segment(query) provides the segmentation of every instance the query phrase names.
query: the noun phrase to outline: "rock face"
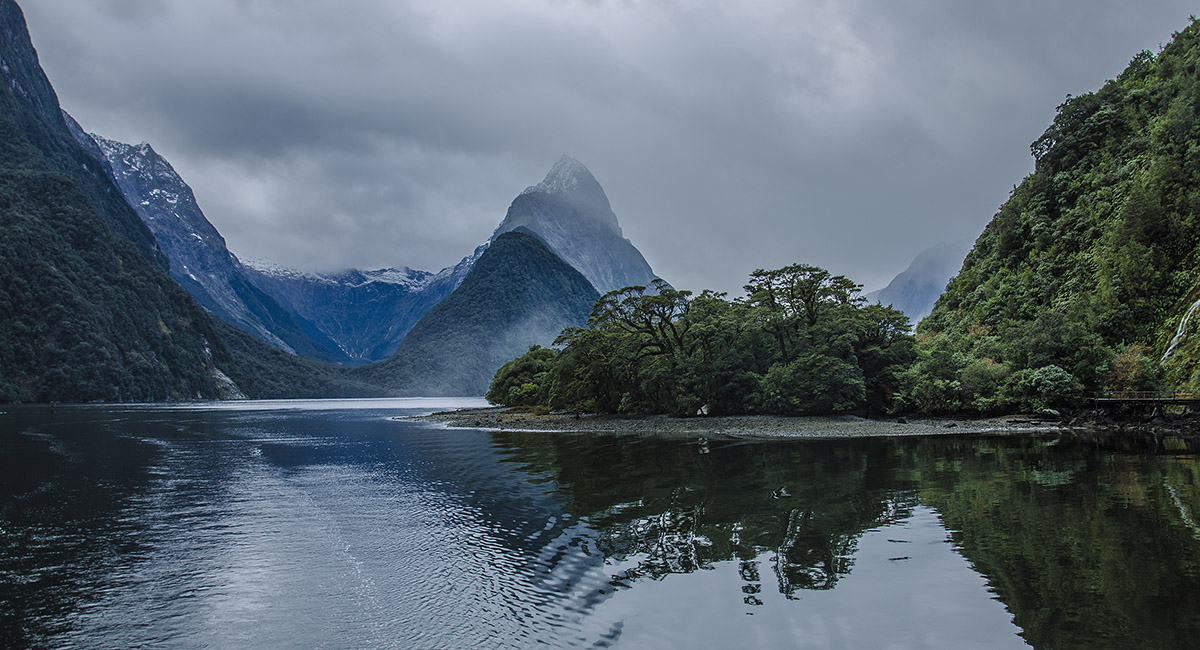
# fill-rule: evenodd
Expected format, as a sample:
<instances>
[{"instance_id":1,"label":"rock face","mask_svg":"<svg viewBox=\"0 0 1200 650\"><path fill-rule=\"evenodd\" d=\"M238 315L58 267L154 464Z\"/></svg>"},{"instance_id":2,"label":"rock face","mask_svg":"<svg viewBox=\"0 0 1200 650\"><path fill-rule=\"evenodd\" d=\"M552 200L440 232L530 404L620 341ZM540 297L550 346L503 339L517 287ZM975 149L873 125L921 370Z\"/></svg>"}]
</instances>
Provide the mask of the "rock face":
<instances>
[{"instance_id":1,"label":"rock face","mask_svg":"<svg viewBox=\"0 0 1200 650\"><path fill-rule=\"evenodd\" d=\"M542 182L525 190L512 202L504 219L493 234L492 241L507 232L523 227L536 234L559 257L581 272L600 293L633 285L647 286L656 276L642 255L623 234L604 191L586 166L567 156L562 156Z\"/></svg>"},{"instance_id":2,"label":"rock face","mask_svg":"<svg viewBox=\"0 0 1200 650\"><path fill-rule=\"evenodd\" d=\"M939 243L919 254L905 271L899 274L884 288L870 293L865 296L869 301L893 306L906 314L914 325L931 312L937 300L943 293L949 280L958 272L970 247L966 241L953 244Z\"/></svg>"},{"instance_id":3,"label":"rock face","mask_svg":"<svg viewBox=\"0 0 1200 650\"><path fill-rule=\"evenodd\" d=\"M457 287L483 250L476 252L437 274L405 268L318 274L289 270L264 262L243 263L229 251L222 236L205 217L190 188L167 161L148 144L130 145L87 133L64 112L64 118L80 146L97 158L149 230L169 262L169 274L204 307L220 318L285 351L312 359L355 365L387 359L419 318Z\"/></svg>"},{"instance_id":4,"label":"rock face","mask_svg":"<svg viewBox=\"0 0 1200 650\"><path fill-rule=\"evenodd\" d=\"M483 396L498 367L525 352L533 344L549 346L564 328L584 325L599 294L581 273L554 254L535 234L523 229L499 235L479 258L460 286L430 311L416 324L389 361L355 371L358 377L410 395L447 396Z\"/></svg>"},{"instance_id":5,"label":"rock face","mask_svg":"<svg viewBox=\"0 0 1200 650\"><path fill-rule=\"evenodd\" d=\"M99 156L129 204L153 234L161 250L169 258L169 274L204 307L219 317L264 341L289 352L324 361L343 362L350 360L328 336L252 284L239 260L228 250L224 239L202 212L191 189L167 161L148 144L130 145L83 132L70 116L63 114L74 136L87 151Z\"/></svg>"},{"instance_id":6,"label":"rock face","mask_svg":"<svg viewBox=\"0 0 1200 650\"><path fill-rule=\"evenodd\" d=\"M340 380L328 367L297 360L215 320L165 273L167 262L154 237L114 184L109 167L79 145L65 121L52 88L40 67L19 7L11 0L0 0L0 217L0 401L41 401L144 400L217 398L237 391L255 397L301 396L300 384L315 393L336 394ZM347 391L359 390L360 385L340 384Z\"/></svg>"}]
</instances>

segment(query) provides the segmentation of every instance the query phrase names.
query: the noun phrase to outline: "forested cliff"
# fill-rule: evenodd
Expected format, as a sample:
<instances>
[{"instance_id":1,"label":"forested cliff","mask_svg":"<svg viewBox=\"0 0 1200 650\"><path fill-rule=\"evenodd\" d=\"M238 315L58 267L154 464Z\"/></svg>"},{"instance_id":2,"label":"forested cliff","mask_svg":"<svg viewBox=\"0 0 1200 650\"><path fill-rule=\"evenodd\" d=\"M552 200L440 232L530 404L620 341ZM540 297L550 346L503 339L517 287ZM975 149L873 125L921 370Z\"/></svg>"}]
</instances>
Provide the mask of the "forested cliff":
<instances>
[{"instance_id":1,"label":"forested cliff","mask_svg":"<svg viewBox=\"0 0 1200 650\"><path fill-rule=\"evenodd\" d=\"M1096 92L1069 98L1060 106L1053 124L1030 147L1037 164L990 222L932 312L918 327L918 362L910 372L905 405L929 411L998 411L1067 403L1100 390L1200 389L1200 338L1187 328L1172 347L1181 322L1200 295L1200 121L1196 120L1200 104L1200 26L1194 21L1156 55L1145 51L1135 56L1125 71Z\"/></svg>"}]
</instances>

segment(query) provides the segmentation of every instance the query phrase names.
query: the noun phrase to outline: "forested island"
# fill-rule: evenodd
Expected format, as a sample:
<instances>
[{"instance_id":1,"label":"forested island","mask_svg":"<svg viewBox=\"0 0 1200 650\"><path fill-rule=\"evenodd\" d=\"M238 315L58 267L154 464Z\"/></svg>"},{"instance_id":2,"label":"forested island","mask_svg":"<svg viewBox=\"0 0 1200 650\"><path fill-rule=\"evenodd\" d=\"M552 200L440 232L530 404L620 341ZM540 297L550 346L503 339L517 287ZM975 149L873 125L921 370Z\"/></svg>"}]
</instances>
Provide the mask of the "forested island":
<instances>
[{"instance_id":1,"label":"forested island","mask_svg":"<svg viewBox=\"0 0 1200 650\"><path fill-rule=\"evenodd\" d=\"M566 329L558 340L562 350L537 347L499 369L487 395L490 401L508 405L543 405L551 408L602 412L669 413L678 415L762 413L785 414L825 413L869 408L890 409L901 375L914 359L914 339L908 332L908 318L893 308L865 304L858 284L817 267L797 265L752 274L745 299L729 300L725 295L707 290L696 296L658 281L649 289L637 285L607 293L596 303L586 328Z\"/></svg>"}]
</instances>

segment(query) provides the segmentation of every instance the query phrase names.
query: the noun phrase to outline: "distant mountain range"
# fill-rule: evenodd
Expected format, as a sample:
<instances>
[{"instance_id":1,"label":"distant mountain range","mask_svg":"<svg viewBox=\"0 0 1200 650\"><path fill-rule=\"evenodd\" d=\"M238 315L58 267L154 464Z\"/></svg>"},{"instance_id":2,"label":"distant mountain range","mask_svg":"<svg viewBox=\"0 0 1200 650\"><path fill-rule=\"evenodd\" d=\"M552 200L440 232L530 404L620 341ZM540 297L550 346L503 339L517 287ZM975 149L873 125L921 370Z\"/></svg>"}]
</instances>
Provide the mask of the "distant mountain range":
<instances>
[{"instance_id":1,"label":"distant mountain range","mask_svg":"<svg viewBox=\"0 0 1200 650\"><path fill-rule=\"evenodd\" d=\"M248 280L255 286L317 328L321 334L335 342L343 363L357 365L384 360L391 356L409 331L426 312L452 292L462 281L483 251L479 249L454 266L435 273L410 269L406 267L364 271L353 269L337 273L312 273L283 268L263 261L251 261L243 266Z\"/></svg>"},{"instance_id":2,"label":"distant mountain range","mask_svg":"<svg viewBox=\"0 0 1200 650\"><path fill-rule=\"evenodd\" d=\"M284 268L264 260L242 262L227 249L225 241L200 210L191 190L167 161L148 144L130 145L87 133L67 114L63 114L79 143L99 159L168 257L170 275L206 308L224 320L281 349L310 358L355 366L389 359L412 328L432 308L451 294L462 282L489 246L501 235L519 228L535 234L545 245L605 291L635 284L647 285L655 276L638 250L623 236L603 189L583 163L563 155L540 184L528 188L515 199L493 237L455 265L436 273L403 267L367 271L352 269L336 273L316 273Z\"/></svg>"},{"instance_id":3,"label":"distant mountain range","mask_svg":"<svg viewBox=\"0 0 1200 650\"><path fill-rule=\"evenodd\" d=\"M403 267L368 271L352 269L337 273L315 273L283 268L266 261L243 262L229 251L223 238L199 208L191 188L148 143L130 145L85 132L68 114L62 116L78 144L94 156L151 234L172 278L211 313L281 350L317 360L353 365L388 362L356 375L406 394L482 394L496 368L534 344L549 345L564 327L582 325L600 292L632 285L648 285L656 277L640 252L624 236L601 185L583 164L564 155L541 182L519 193L491 238L455 265L436 273ZM414 328L418 335L407 346L403 342ZM505 246L489 253L501 241ZM476 272L480 260L488 263Z\"/></svg>"},{"instance_id":4,"label":"distant mountain range","mask_svg":"<svg viewBox=\"0 0 1200 650\"><path fill-rule=\"evenodd\" d=\"M889 305L904 312L914 326L932 311L935 304L944 291L950 279L955 276L961 267L964 259L971 246L970 242L963 241L950 244L941 242L919 253L906 270L897 275L886 287L865 295L868 301Z\"/></svg>"}]
</instances>

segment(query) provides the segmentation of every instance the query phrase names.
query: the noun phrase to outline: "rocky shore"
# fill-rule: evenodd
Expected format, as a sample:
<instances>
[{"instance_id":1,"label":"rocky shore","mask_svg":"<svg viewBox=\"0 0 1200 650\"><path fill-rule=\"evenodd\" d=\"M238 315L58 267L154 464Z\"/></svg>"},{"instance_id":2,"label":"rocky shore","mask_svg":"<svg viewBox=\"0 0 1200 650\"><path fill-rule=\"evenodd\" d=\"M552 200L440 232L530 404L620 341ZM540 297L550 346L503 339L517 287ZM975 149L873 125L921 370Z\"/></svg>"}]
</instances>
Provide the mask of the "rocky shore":
<instances>
[{"instance_id":1,"label":"rocky shore","mask_svg":"<svg viewBox=\"0 0 1200 650\"><path fill-rule=\"evenodd\" d=\"M1068 430L1065 424L1027 416L1015 416L981 420L959 419L870 419L847 415L827 417L739 416L720 416L683 418L664 416L632 416L523 412L500 407L476 409L464 409L403 418L444 424L448 427L512 431L578 432L665 436L759 438L791 437L802 438L830 438L919 436L984 433L997 435L1059 432Z\"/></svg>"}]
</instances>

